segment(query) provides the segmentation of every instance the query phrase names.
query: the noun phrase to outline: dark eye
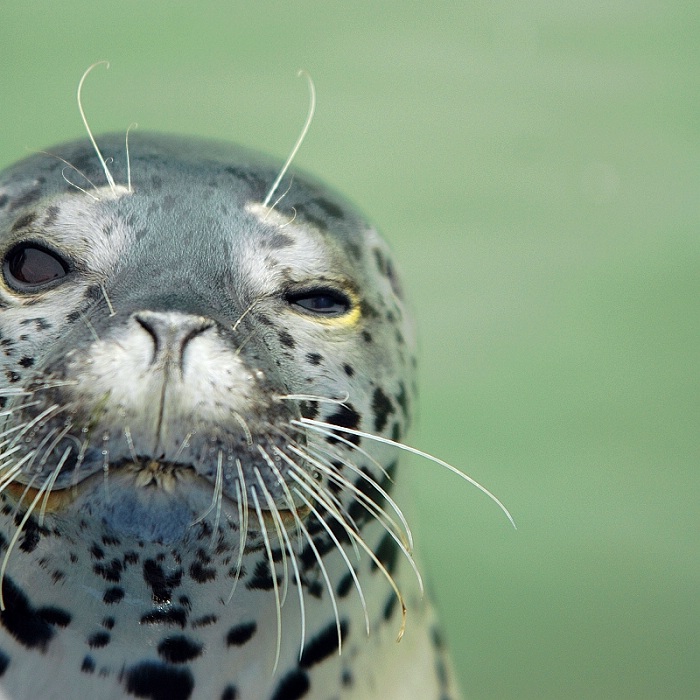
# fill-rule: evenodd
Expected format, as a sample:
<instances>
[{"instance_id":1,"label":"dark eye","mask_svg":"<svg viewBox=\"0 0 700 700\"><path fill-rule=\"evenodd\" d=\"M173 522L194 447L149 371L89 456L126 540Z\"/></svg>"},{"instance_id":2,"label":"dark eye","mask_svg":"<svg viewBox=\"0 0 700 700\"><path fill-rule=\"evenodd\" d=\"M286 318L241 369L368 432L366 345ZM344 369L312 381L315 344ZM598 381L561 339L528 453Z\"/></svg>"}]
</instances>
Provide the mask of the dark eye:
<instances>
[{"instance_id":1,"label":"dark eye","mask_svg":"<svg viewBox=\"0 0 700 700\"><path fill-rule=\"evenodd\" d=\"M68 263L56 253L34 243L22 243L15 246L6 254L3 265L3 273L8 284L13 288L19 291L32 291L46 286L55 281L64 278L70 269Z\"/></svg>"},{"instance_id":2,"label":"dark eye","mask_svg":"<svg viewBox=\"0 0 700 700\"><path fill-rule=\"evenodd\" d=\"M340 316L346 314L350 309L351 305L351 301L345 294L334 289L326 288L319 288L299 292L287 293L286 300L291 304L306 312L317 315L328 316Z\"/></svg>"}]
</instances>

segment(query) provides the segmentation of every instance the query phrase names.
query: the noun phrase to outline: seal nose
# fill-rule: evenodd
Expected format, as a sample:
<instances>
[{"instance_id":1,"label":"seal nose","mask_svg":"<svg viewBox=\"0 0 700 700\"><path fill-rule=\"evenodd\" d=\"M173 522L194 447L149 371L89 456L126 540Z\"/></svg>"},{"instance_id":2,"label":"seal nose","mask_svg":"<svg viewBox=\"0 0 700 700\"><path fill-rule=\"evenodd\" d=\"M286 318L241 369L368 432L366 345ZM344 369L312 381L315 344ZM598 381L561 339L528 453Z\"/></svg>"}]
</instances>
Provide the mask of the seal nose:
<instances>
[{"instance_id":1,"label":"seal nose","mask_svg":"<svg viewBox=\"0 0 700 700\"><path fill-rule=\"evenodd\" d=\"M132 318L151 336L154 346L153 362L166 361L175 361L178 366L182 366L183 358L188 343L194 338L213 326L214 322L206 317L191 315L178 312L166 312L140 311L133 314Z\"/></svg>"}]
</instances>

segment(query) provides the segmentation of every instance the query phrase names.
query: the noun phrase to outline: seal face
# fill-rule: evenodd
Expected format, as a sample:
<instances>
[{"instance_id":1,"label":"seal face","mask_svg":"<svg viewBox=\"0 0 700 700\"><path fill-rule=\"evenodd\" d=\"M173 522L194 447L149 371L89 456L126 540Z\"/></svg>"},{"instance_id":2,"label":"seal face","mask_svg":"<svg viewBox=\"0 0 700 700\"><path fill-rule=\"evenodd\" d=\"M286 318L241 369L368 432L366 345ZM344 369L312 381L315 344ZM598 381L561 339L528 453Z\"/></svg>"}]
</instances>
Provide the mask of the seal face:
<instances>
[{"instance_id":1,"label":"seal face","mask_svg":"<svg viewBox=\"0 0 700 700\"><path fill-rule=\"evenodd\" d=\"M363 635L363 618L380 650L401 626L401 580L410 570L411 536L391 495L397 442L408 428L414 391L414 331L387 247L374 229L347 203L313 179L297 176L274 208L260 204L279 167L239 147L187 138L137 135L130 150L134 186L108 183L90 142L70 143L17 164L0 175L0 316L2 432L1 493L0 685L13 699L56 696L206 698L444 697L450 687L425 604L416 604L420 621L415 640L385 652L380 664ZM99 139L119 171L130 159L120 136ZM406 672L419 656L437 659L438 673L421 661L421 687ZM407 696L396 679L411 683Z\"/></svg>"}]
</instances>

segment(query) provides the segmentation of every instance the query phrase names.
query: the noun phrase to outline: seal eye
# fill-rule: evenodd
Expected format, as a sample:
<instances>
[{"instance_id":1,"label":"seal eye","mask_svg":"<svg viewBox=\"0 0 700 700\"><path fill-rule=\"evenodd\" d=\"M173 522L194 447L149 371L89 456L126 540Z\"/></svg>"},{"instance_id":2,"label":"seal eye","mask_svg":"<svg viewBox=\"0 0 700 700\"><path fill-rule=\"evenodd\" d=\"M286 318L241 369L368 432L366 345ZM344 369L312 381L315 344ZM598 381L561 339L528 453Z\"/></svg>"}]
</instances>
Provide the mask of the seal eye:
<instances>
[{"instance_id":1,"label":"seal eye","mask_svg":"<svg viewBox=\"0 0 700 700\"><path fill-rule=\"evenodd\" d=\"M289 303L297 307L304 312L315 315L336 317L344 315L351 309L351 301L345 294L337 290L329 288L315 288L298 292L288 293L285 298Z\"/></svg>"},{"instance_id":2,"label":"seal eye","mask_svg":"<svg viewBox=\"0 0 700 700\"><path fill-rule=\"evenodd\" d=\"M3 273L8 284L17 291L33 291L48 286L52 283L65 277L69 270L68 263L56 253L40 245L32 243L21 243L13 247L6 255L3 264Z\"/></svg>"}]
</instances>

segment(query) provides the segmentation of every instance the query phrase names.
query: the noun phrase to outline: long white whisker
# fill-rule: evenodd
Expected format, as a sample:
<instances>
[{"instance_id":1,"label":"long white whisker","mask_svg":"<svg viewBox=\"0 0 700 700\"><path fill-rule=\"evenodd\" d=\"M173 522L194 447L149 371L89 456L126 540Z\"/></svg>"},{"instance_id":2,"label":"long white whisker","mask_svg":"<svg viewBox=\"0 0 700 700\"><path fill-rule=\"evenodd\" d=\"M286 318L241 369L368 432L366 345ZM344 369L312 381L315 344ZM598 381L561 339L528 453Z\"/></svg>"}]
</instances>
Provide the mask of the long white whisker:
<instances>
[{"instance_id":1,"label":"long white whisker","mask_svg":"<svg viewBox=\"0 0 700 700\"><path fill-rule=\"evenodd\" d=\"M284 529L279 511L271 495L264 482L257 466L255 466L254 470L256 478L259 484L273 521L277 536L282 557L283 567L283 583L281 597L281 607L285 604L288 591L289 577L287 560L287 556L284 539L282 533Z\"/></svg>"},{"instance_id":2,"label":"long white whisker","mask_svg":"<svg viewBox=\"0 0 700 700\"><path fill-rule=\"evenodd\" d=\"M10 555L25 526L37 504L42 497L44 492L49 485L52 475L50 475L38 491L19 524L14 534L9 543L0 568L0 611L6 611L3 588L4 579Z\"/></svg>"},{"instance_id":3,"label":"long white whisker","mask_svg":"<svg viewBox=\"0 0 700 700\"><path fill-rule=\"evenodd\" d=\"M136 122L132 122L127 129L125 139L125 147L127 166L127 189L129 193L133 192L132 186L131 173L131 161L130 157L129 136L130 132L132 128L137 128L138 124Z\"/></svg>"},{"instance_id":4,"label":"long white whisker","mask_svg":"<svg viewBox=\"0 0 700 700\"><path fill-rule=\"evenodd\" d=\"M275 656L275 660L273 668L273 676L276 671L279 661L281 650L281 636L282 632L281 625L281 611L280 594L277 581L276 567L272 554L270 543L255 486L251 486L251 494L258 519L261 533L269 561L270 571L274 592L276 608L277 630L277 638Z\"/></svg>"},{"instance_id":5,"label":"long white whisker","mask_svg":"<svg viewBox=\"0 0 700 700\"><path fill-rule=\"evenodd\" d=\"M351 470L368 483L390 504L399 517L403 526L401 528L396 521L370 497L355 486L352 482L332 468L315 458L311 450L310 451L299 455L304 457L337 484L352 492L368 511L374 515L376 519L382 520L385 527L389 525L404 542L404 546L409 550L413 550L413 537L405 517L398 506L385 489L380 486L373 478L353 465L347 465ZM298 454L301 452L291 444L288 449Z\"/></svg>"},{"instance_id":6,"label":"long white whisker","mask_svg":"<svg viewBox=\"0 0 700 700\"><path fill-rule=\"evenodd\" d=\"M289 156L267 194L263 202L263 207L267 207L269 202L274 194L297 153L305 138L314 116L316 101L315 86L309 74L304 71L299 71L297 75L306 77L308 83L310 95L310 102L307 117L301 133L296 142Z\"/></svg>"},{"instance_id":7,"label":"long white whisker","mask_svg":"<svg viewBox=\"0 0 700 700\"><path fill-rule=\"evenodd\" d=\"M362 537L355 532L351 527L345 530L350 537L354 538L360 546L368 555L383 574L395 593L401 608L402 620L399 632L397 636L397 641L400 641L405 631L407 612L406 604L400 591L392 576L385 566L367 544ZM302 472L300 477L293 471L289 471L290 477L305 491L313 498L323 505L332 517L336 518L342 526L342 520L339 520L333 509L328 507L324 494L311 482L312 485L305 481L309 477ZM299 497L303 499L303 494L295 486L294 491Z\"/></svg>"},{"instance_id":8,"label":"long white whisker","mask_svg":"<svg viewBox=\"0 0 700 700\"><path fill-rule=\"evenodd\" d=\"M351 576L361 602L365 620L365 626L368 637L370 633L370 625L368 611L365 596L354 568L337 537L333 532L325 520L314 506L309 500L297 491L297 493L305 504L315 516L332 540L340 554ZM333 509L332 515L341 525L346 532L352 529L344 520L341 515ZM324 503L327 511L330 512L328 505ZM300 469L298 473L304 473Z\"/></svg>"},{"instance_id":9,"label":"long white whisker","mask_svg":"<svg viewBox=\"0 0 700 700\"><path fill-rule=\"evenodd\" d=\"M100 61L91 65L85 72L81 78L78 86L77 97L79 112L90 140L101 164L108 183L113 193L116 194L116 187L115 182L110 172L106 162L97 144L87 120L82 103L82 91L83 85L87 77L94 68L99 65L104 65L109 68L109 61Z\"/></svg>"},{"instance_id":10,"label":"long white whisker","mask_svg":"<svg viewBox=\"0 0 700 700\"><path fill-rule=\"evenodd\" d=\"M226 602L228 604L233 597L240 577L247 536L248 526L248 512L247 489L241 466L240 459L236 459L239 478L236 481L236 488L238 511L239 535L239 549L235 569L234 583Z\"/></svg>"},{"instance_id":11,"label":"long white whisker","mask_svg":"<svg viewBox=\"0 0 700 700\"><path fill-rule=\"evenodd\" d=\"M460 477L489 497L504 513L513 527L517 529L514 519L503 503L489 490L474 479L443 460L418 449L382 436L311 419L302 418L290 420L291 423L300 426L306 426L311 429L317 430L320 428L343 432L365 438L379 443L388 445L431 461Z\"/></svg>"},{"instance_id":12,"label":"long white whisker","mask_svg":"<svg viewBox=\"0 0 700 700\"><path fill-rule=\"evenodd\" d=\"M321 556L307 528L301 520L294 509L293 514L305 538L313 552L328 591L335 617L338 645L338 653L341 654L342 650L342 634L338 607L336 598L329 578L328 573Z\"/></svg>"},{"instance_id":13,"label":"long white whisker","mask_svg":"<svg viewBox=\"0 0 700 700\"><path fill-rule=\"evenodd\" d=\"M61 471L68 457L72 451L72 447L68 447L64 452L56 467L53 471L49 478L44 499L43 499L40 511L38 523L41 528L43 525L49 496L57 478Z\"/></svg>"},{"instance_id":14,"label":"long white whisker","mask_svg":"<svg viewBox=\"0 0 700 700\"><path fill-rule=\"evenodd\" d=\"M301 634L301 639L299 655L299 659L302 659L305 644L306 628L306 616L302 584L296 556L290 540L285 528L282 530L292 565L293 571L297 586L300 610ZM296 530L299 538L301 541L301 533L298 522L299 518L291 493L286 483L274 461L270 461L269 465L283 490L289 511L293 514Z\"/></svg>"}]
</instances>

